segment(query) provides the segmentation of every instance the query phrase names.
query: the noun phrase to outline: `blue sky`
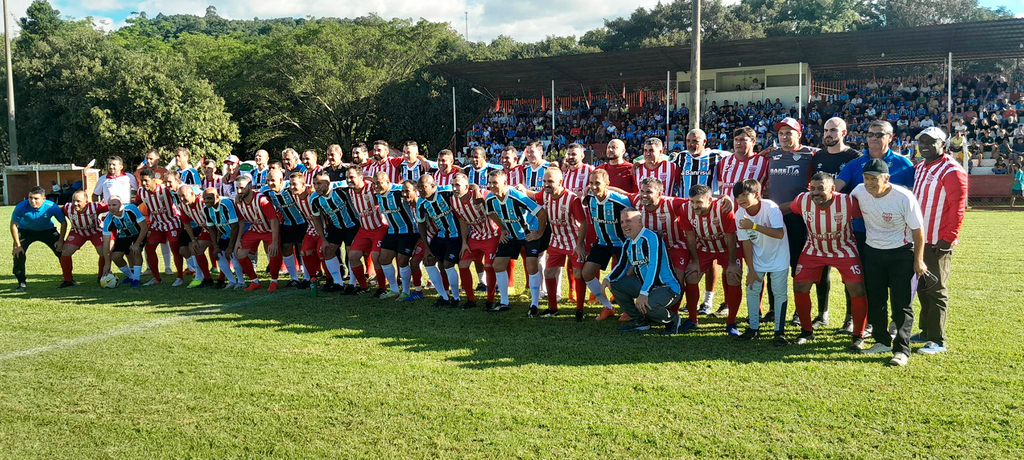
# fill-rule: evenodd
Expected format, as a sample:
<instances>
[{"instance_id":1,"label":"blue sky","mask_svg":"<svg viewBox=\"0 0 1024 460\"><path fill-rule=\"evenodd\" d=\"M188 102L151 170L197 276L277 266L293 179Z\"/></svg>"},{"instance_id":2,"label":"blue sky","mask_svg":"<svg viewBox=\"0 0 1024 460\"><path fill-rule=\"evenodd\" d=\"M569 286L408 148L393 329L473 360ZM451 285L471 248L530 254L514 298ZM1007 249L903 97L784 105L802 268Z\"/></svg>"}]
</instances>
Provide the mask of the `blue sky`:
<instances>
[{"instance_id":1,"label":"blue sky","mask_svg":"<svg viewBox=\"0 0 1024 460\"><path fill-rule=\"evenodd\" d=\"M271 1L229 0L51 0L52 4L65 16L81 18L91 15L101 28L108 29L119 27L135 11L144 11L151 16L161 13L203 15L208 5L213 4L221 17L236 19L257 17L266 18L289 16L300 17L309 15L316 16L353 17L375 12L384 17L424 18L434 21L451 22L460 32L465 30L465 12L469 11L469 38L475 41L488 40L503 34L522 41L537 41L548 35L582 35L585 31L603 25L603 19L626 16L638 7L652 7L658 0L619 1L615 0L322 0L275 0ZM1024 17L1024 0L979 0L986 7L1005 6L1019 16ZM22 17L31 0L9 0L12 16Z\"/></svg>"}]
</instances>

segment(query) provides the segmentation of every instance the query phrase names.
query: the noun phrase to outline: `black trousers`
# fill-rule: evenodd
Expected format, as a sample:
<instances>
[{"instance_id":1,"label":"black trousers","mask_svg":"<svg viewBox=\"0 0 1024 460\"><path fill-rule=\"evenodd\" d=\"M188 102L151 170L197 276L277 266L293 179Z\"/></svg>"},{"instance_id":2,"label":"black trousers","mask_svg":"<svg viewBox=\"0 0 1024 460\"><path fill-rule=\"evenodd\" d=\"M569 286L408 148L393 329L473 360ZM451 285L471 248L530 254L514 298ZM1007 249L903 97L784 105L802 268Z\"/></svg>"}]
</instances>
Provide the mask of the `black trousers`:
<instances>
[{"instance_id":1,"label":"black trousers","mask_svg":"<svg viewBox=\"0 0 1024 460\"><path fill-rule=\"evenodd\" d=\"M872 335L876 342L892 347L894 353L910 354L909 338L912 330L914 315L912 301L911 282L914 275L914 252L912 243L896 249L881 250L865 245L865 257L863 261L868 303L868 321L873 327ZM896 338L890 337L888 325L890 316L887 312L891 300L891 318L897 328Z\"/></svg>"},{"instance_id":2,"label":"black trousers","mask_svg":"<svg viewBox=\"0 0 1024 460\"><path fill-rule=\"evenodd\" d=\"M799 262L799 257L806 243L807 237L807 228L800 214L791 213L783 215L790 255L790 276L795 277L796 267ZM819 315L823 315L828 309L829 294L831 289L830 276L830 267L825 267L821 278L815 286ZM775 310L775 304L772 283L766 279L766 284L768 291L769 306L770 310ZM765 277L771 277L770 273Z\"/></svg>"},{"instance_id":3,"label":"black trousers","mask_svg":"<svg viewBox=\"0 0 1024 460\"><path fill-rule=\"evenodd\" d=\"M60 238L59 232L54 228L47 230L37 230L23 229L19 228L18 231L23 252L13 259L13 273L19 283L26 283L26 270L25 266L27 258L27 251L32 243L37 242L44 243L59 259L60 255L53 246Z\"/></svg>"}]
</instances>

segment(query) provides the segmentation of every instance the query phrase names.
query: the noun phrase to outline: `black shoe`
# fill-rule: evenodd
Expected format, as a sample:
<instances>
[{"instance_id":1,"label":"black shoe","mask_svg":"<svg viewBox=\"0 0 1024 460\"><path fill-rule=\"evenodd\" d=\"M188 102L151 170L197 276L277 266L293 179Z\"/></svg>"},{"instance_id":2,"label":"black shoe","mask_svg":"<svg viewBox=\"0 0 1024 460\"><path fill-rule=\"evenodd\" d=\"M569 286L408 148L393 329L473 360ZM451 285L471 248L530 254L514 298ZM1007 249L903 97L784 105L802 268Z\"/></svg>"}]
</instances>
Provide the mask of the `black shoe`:
<instances>
[{"instance_id":1,"label":"black shoe","mask_svg":"<svg viewBox=\"0 0 1024 460\"><path fill-rule=\"evenodd\" d=\"M468 310L477 308L477 304L473 301L468 301L468 300L460 307L464 310Z\"/></svg>"},{"instance_id":2,"label":"black shoe","mask_svg":"<svg viewBox=\"0 0 1024 460\"><path fill-rule=\"evenodd\" d=\"M433 304L434 307L440 308L445 307L449 307L450 305L450 300L446 300L441 298L438 298Z\"/></svg>"},{"instance_id":3,"label":"black shoe","mask_svg":"<svg viewBox=\"0 0 1024 460\"><path fill-rule=\"evenodd\" d=\"M672 314L663 332L664 335L674 335L679 333L679 329L682 321L680 316L677 314Z\"/></svg>"},{"instance_id":4,"label":"black shoe","mask_svg":"<svg viewBox=\"0 0 1024 460\"><path fill-rule=\"evenodd\" d=\"M815 339L813 331L801 331L795 343L799 345L802 345L812 341Z\"/></svg>"},{"instance_id":5,"label":"black shoe","mask_svg":"<svg viewBox=\"0 0 1024 460\"><path fill-rule=\"evenodd\" d=\"M494 306L494 302L492 301L487 301L484 306L483 309L485 311L490 311Z\"/></svg>"},{"instance_id":6,"label":"black shoe","mask_svg":"<svg viewBox=\"0 0 1024 460\"><path fill-rule=\"evenodd\" d=\"M216 289L222 289L226 288L226 282L222 280L217 280L214 285L213 287Z\"/></svg>"},{"instance_id":7,"label":"black shoe","mask_svg":"<svg viewBox=\"0 0 1024 460\"><path fill-rule=\"evenodd\" d=\"M25 283L19 283L15 290L15 292L25 292L27 289L27 284Z\"/></svg>"},{"instance_id":8,"label":"black shoe","mask_svg":"<svg viewBox=\"0 0 1024 460\"><path fill-rule=\"evenodd\" d=\"M510 306L509 305L501 304L497 304L487 310L489 312L505 312L510 310Z\"/></svg>"},{"instance_id":9,"label":"black shoe","mask_svg":"<svg viewBox=\"0 0 1024 460\"><path fill-rule=\"evenodd\" d=\"M771 342L773 346L785 346L789 344L789 340L785 337L784 333L777 332Z\"/></svg>"},{"instance_id":10,"label":"black shoe","mask_svg":"<svg viewBox=\"0 0 1024 460\"><path fill-rule=\"evenodd\" d=\"M539 307L535 305L532 305L529 310L528 314L526 315L529 317L537 317L539 313Z\"/></svg>"},{"instance_id":11,"label":"black shoe","mask_svg":"<svg viewBox=\"0 0 1024 460\"><path fill-rule=\"evenodd\" d=\"M852 334L853 330L853 325L852 321L853 321L851 316L847 316L844 321L843 326L836 332L842 334Z\"/></svg>"},{"instance_id":12,"label":"black shoe","mask_svg":"<svg viewBox=\"0 0 1024 460\"><path fill-rule=\"evenodd\" d=\"M284 284L283 288L294 288L298 286L299 285L299 281L295 280L289 280L288 282Z\"/></svg>"},{"instance_id":13,"label":"black shoe","mask_svg":"<svg viewBox=\"0 0 1024 460\"><path fill-rule=\"evenodd\" d=\"M371 291L368 290L370 289L363 289L357 286L355 286L355 288L350 295L355 296L357 296L365 294Z\"/></svg>"},{"instance_id":14,"label":"black shoe","mask_svg":"<svg viewBox=\"0 0 1024 460\"><path fill-rule=\"evenodd\" d=\"M357 290L357 287L352 285L345 285L341 292L342 295L349 296L354 295L356 290Z\"/></svg>"},{"instance_id":15,"label":"black shoe","mask_svg":"<svg viewBox=\"0 0 1024 460\"><path fill-rule=\"evenodd\" d=\"M755 329L747 328L744 333L736 337L736 341L750 341L759 338L760 334L759 330Z\"/></svg>"},{"instance_id":16,"label":"black shoe","mask_svg":"<svg viewBox=\"0 0 1024 460\"><path fill-rule=\"evenodd\" d=\"M387 292L387 289L382 288L377 288L372 296L374 298L379 298L379 297Z\"/></svg>"},{"instance_id":17,"label":"black shoe","mask_svg":"<svg viewBox=\"0 0 1024 460\"><path fill-rule=\"evenodd\" d=\"M575 318L576 322L583 322L584 320L585 315L583 310L576 310L575 313Z\"/></svg>"},{"instance_id":18,"label":"black shoe","mask_svg":"<svg viewBox=\"0 0 1024 460\"><path fill-rule=\"evenodd\" d=\"M719 318L724 317L728 317L729 312L727 304L724 302L722 302L719 307L719 308L715 313L714 311L714 316Z\"/></svg>"},{"instance_id":19,"label":"black shoe","mask_svg":"<svg viewBox=\"0 0 1024 460\"><path fill-rule=\"evenodd\" d=\"M862 337L853 337L851 343L848 347L848 350L855 353L859 353L863 350L865 341Z\"/></svg>"},{"instance_id":20,"label":"black shoe","mask_svg":"<svg viewBox=\"0 0 1024 460\"><path fill-rule=\"evenodd\" d=\"M711 312L712 307L710 303L706 302L702 302L699 306L698 309L698 314L701 315L709 315Z\"/></svg>"},{"instance_id":21,"label":"black shoe","mask_svg":"<svg viewBox=\"0 0 1024 460\"><path fill-rule=\"evenodd\" d=\"M475 288L475 291L478 292L487 292L487 287L482 283L478 283Z\"/></svg>"},{"instance_id":22,"label":"black shoe","mask_svg":"<svg viewBox=\"0 0 1024 460\"><path fill-rule=\"evenodd\" d=\"M78 282L71 280L73 281L63 281L59 286L59 288L65 288L77 286L80 283L76 283Z\"/></svg>"},{"instance_id":23,"label":"black shoe","mask_svg":"<svg viewBox=\"0 0 1024 460\"><path fill-rule=\"evenodd\" d=\"M774 324L775 319L774 314L774 310L768 310L765 314L760 317L760 322L765 323L770 323Z\"/></svg>"},{"instance_id":24,"label":"black shoe","mask_svg":"<svg viewBox=\"0 0 1024 460\"><path fill-rule=\"evenodd\" d=\"M296 283L295 287L298 289L307 290L305 289L310 289L312 283L308 280L303 280L297 283Z\"/></svg>"},{"instance_id":25,"label":"black shoe","mask_svg":"<svg viewBox=\"0 0 1024 460\"><path fill-rule=\"evenodd\" d=\"M448 307L453 308L460 308L460 299L451 298Z\"/></svg>"},{"instance_id":26,"label":"black shoe","mask_svg":"<svg viewBox=\"0 0 1024 460\"><path fill-rule=\"evenodd\" d=\"M828 316L827 312L824 314L820 315L813 319L812 323L812 327L814 330L818 330L827 326L829 322Z\"/></svg>"},{"instance_id":27,"label":"black shoe","mask_svg":"<svg viewBox=\"0 0 1024 460\"><path fill-rule=\"evenodd\" d=\"M210 279L203 279L198 287L201 288L210 287L214 286L214 280Z\"/></svg>"},{"instance_id":28,"label":"black shoe","mask_svg":"<svg viewBox=\"0 0 1024 460\"><path fill-rule=\"evenodd\" d=\"M539 317L544 318L556 316L559 312L559 310L558 309L554 309L548 308L541 312L540 311Z\"/></svg>"},{"instance_id":29,"label":"black shoe","mask_svg":"<svg viewBox=\"0 0 1024 460\"><path fill-rule=\"evenodd\" d=\"M343 286L338 284L332 284L328 285L323 288L323 292L330 293L343 291Z\"/></svg>"}]
</instances>

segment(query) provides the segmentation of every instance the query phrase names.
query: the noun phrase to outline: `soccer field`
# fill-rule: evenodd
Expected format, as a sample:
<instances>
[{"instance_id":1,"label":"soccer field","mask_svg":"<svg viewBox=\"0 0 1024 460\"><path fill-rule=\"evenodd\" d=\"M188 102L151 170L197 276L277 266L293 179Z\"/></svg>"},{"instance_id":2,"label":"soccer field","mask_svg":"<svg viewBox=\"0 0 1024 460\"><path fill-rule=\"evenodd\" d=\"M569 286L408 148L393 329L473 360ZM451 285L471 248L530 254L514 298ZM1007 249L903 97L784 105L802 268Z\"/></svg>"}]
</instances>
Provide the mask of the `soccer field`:
<instances>
[{"instance_id":1,"label":"soccer field","mask_svg":"<svg viewBox=\"0 0 1024 460\"><path fill-rule=\"evenodd\" d=\"M587 323L575 324L571 314L549 319L526 318L523 298L507 314L432 308L432 298L412 304L285 290L273 294L172 288L168 284L147 288L103 290L94 283L95 252L88 246L75 256L78 287L61 290L58 260L38 243L29 250L29 291L14 293L9 233L4 232L0 265L4 271L0 300L0 458L223 458L227 457L388 458L624 457L839 458L973 457L1016 458L1024 457L1024 367L1019 320L1024 314L1023 213L972 211L968 212L951 280L950 352L930 357L914 354L905 369L884 366L890 356L861 356L845 352L849 337L836 334L844 309L838 276L833 274L832 323L811 345L775 348L766 340L738 344L725 336L723 319L703 320L696 334L674 336L623 334L614 330L620 323L592 321L598 310L591 306ZM7 222L12 208L5 207L0 215Z\"/></svg>"}]
</instances>

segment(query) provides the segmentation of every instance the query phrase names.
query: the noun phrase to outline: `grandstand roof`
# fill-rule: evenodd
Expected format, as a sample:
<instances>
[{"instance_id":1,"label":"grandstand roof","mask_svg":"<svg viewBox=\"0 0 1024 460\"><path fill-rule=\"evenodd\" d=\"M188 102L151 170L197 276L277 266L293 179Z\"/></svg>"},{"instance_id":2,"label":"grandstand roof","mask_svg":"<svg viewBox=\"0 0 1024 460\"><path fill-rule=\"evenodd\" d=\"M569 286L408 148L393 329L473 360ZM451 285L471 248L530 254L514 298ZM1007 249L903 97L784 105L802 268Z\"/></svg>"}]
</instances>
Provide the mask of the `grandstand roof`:
<instances>
[{"instance_id":1,"label":"grandstand roof","mask_svg":"<svg viewBox=\"0 0 1024 460\"><path fill-rule=\"evenodd\" d=\"M897 29L884 29L826 34L790 36L711 43L704 43L702 51L702 68L708 69L804 62L814 70L942 63L951 51L955 61L971 60L975 61L1017 58L1024 57L1024 19L1002 20L939 25ZM443 72L493 91L507 91L549 88L552 80L560 87L596 86L626 84L664 80L667 72L690 71L690 46L672 46L625 51L513 60L448 64L435 67Z\"/></svg>"}]
</instances>

